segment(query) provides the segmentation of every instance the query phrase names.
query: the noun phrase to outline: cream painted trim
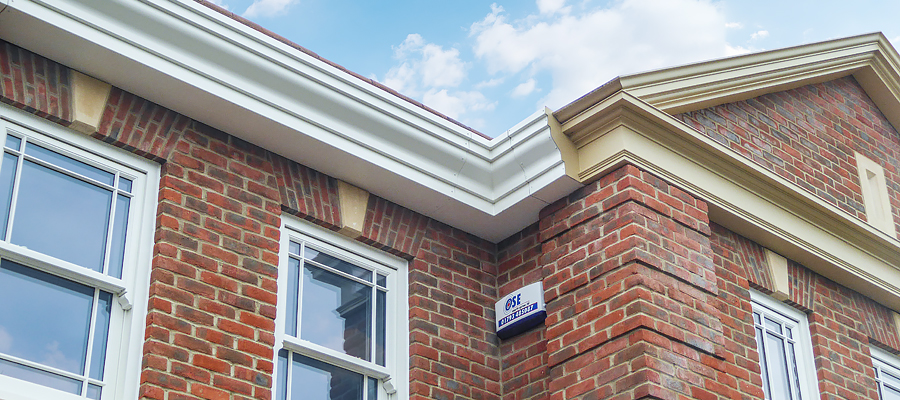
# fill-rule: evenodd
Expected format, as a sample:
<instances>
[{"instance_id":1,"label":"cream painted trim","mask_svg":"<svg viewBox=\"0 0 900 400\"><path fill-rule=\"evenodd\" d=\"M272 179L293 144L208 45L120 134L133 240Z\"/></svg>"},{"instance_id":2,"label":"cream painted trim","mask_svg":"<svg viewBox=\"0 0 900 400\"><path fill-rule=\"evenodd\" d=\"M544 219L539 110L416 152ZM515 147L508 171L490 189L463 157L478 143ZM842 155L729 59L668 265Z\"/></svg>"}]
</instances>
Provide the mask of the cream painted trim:
<instances>
[{"instance_id":1,"label":"cream painted trim","mask_svg":"<svg viewBox=\"0 0 900 400\"><path fill-rule=\"evenodd\" d=\"M339 233L352 238L356 238L362 235L367 207L369 198L369 192L340 180L338 180L338 192L340 204L341 222Z\"/></svg>"},{"instance_id":2,"label":"cream painted trim","mask_svg":"<svg viewBox=\"0 0 900 400\"><path fill-rule=\"evenodd\" d=\"M623 76L615 79L578 100L556 111L555 115L563 123L580 114L601 100L615 93L614 88L620 88L656 107L671 114L706 108L720 104L744 100L766 94L831 80L852 74L887 118L895 126L900 126L900 56L883 34L874 33L794 47L699 63L661 70Z\"/></svg>"},{"instance_id":3,"label":"cream painted trim","mask_svg":"<svg viewBox=\"0 0 900 400\"><path fill-rule=\"evenodd\" d=\"M604 175L623 164L630 163L657 175L707 202L711 220L813 270L862 293L896 310L900 310L900 241L877 230L803 190L792 183L735 154L732 150L699 133L674 118L627 93L621 92L596 105L591 110L562 124L563 132L570 137L579 153L578 177L585 183Z\"/></svg>"},{"instance_id":4,"label":"cream painted trim","mask_svg":"<svg viewBox=\"0 0 900 400\"><path fill-rule=\"evenodd\" d=\"M563 132L562 127L554 115L551 109L545 107L545 113L548 119L548 124L550 128L550 133L553 140L559 150L563 162L565 166L566 174L571 177L577 179L578 152L572 142Z\"/></svg>"},{"instance_id":5,"label":"cream painted trim","mask_svg":"<svg viewBox=\"0 0 900 400\"><path fill-rule=\"evenodd\" d=\"M855 151L855 156L862 195L864 202L868 223L885 233L891 235L895 233L895 229L890 200L887 190L887 186L883 168L878 164L872 160Z\"/></svg>"},{"instance_id":6,"label":"cream painted trim","mask_svg":"<svg viewBox=\"0 0 900 400\"><path fill-rule=\"evenodd\" d=\"M900 314L894 311L891 311L892 317L893 317L894 327L897 334L900 335Z\"/></svg>"},{"instance_id":7,"label":"cream painted trim","mask_svg":"<svg viewBox=\"0 0 900 400\"><path fill-rule=\"evenodd\" d=\"M784 301L790 299L790 289L788 267L787 259L769 249L765 249L766 259L769 270L773 281L774 292L770 295L780 301Z\"/></svg>"},{"instance_id":8,"label":"cream painted trim","mask_svg":"<svg viewBox=\"0 0 900 400\"><path fill-rule=\"evenodd\" d=\"M72 94L72 101L71 105L72 109L73 120L70 128L86 134L92 134L98 131L102 116L107 103L111 90L111 85L94 78L86 75L74 70L70 70L70 78Z\"/></svg>"}]
</instances>

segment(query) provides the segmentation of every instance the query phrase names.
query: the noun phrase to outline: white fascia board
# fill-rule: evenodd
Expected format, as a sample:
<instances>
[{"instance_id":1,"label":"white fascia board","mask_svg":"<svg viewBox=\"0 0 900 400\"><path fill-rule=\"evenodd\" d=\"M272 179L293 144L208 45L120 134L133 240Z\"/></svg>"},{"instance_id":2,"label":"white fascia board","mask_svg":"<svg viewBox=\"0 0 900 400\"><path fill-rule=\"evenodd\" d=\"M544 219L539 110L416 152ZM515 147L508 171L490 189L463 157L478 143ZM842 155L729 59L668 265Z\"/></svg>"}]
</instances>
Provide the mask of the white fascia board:
<instances>
[{"instance_id":1,"label":"white fascia board","mask_svg":"<svg viewBox=\"0 0 900 400\"><path fill-rule=\"evenodd\" d=\"M551 139L547 117L540 111L495 140L488 140L323 61L190 0L16 0L0 17L0 37L9 41L233 135L407 207L489 240L500 240L535 221L540 208L525 200L534 192L557 193L573 185L565 174L560 153ZM529 220L483 223L499 215L530 215ZM478 222L458 215L476 214ZM525 211L507 209L523 206ZM543 198L538 203L556 200Z\"/></svg>"}]
</instances>

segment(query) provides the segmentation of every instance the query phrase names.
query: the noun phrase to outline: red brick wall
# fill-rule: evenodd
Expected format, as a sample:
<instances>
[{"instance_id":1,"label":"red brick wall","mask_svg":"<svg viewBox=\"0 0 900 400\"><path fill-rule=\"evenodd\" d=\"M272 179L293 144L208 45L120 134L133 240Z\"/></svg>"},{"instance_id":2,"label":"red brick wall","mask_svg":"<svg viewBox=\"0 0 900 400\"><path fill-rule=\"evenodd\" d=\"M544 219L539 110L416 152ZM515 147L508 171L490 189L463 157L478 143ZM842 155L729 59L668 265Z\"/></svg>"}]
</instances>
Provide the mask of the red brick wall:
<instances>
[{"instance_id":1,"label":"red brick wall","mask_svg":"<svg viewBox=\"0 0 900 400\"><path fill-rule=\"evenodd\" d=\"M857 218L866 220L854 150L884 166L895 223L900 222L900 136L852 76L836 80L766 95L744 101L726 104L674 116L697 130L760 165Z\"/></svg>"},{"instance_id":2,"label":"red brick wall","mask_svg":"<svg viewBox=\"0 0 900 400\"><path fill-rule=\"evenodd\" d=\"M546 326L541 325L522 334L503 341L500 348L501 356L501 368L503 391L503 398L509 400L529 400L546 398L548 370L547 365L547 355ZM543 279L543 269L540 263L541 249L539 224L534 224L497 244L497 254L499 299L515 290Z\"/></svg>"},{"instance_id":3,"label":"red brick wall","mask_svg":"<svg viewBox=\"0 0 900 400\"><path fill-rule=\"evenodd\" d=\"M0 101L6 103L48 119L69 125L71 108L71 92L69 84L69 71L66 67L4 41L0 40Z\"/></svg>"},{"instance_id":4,"label":"red brick wall","mask_svg":"<svg viewBox=\"0 0 900 400\"><path fill-rule=\"evenodd\" d=\"M495 245L372 195L361 237L356 240L410 260L410 387L413 399L470 399L697 398L759 398L761 382L750 314L749 287L771 292L772 286L761 246L708 221L704 202L633 166L624 166L543 210L538 223ZM92 136L162 164L141 389L143 399L271 398L278 244L283 211L336 231L341 220L335 179L114 87L99 130ZM850 77L836 81L680 116L764 165L767 155L789 154L791 139L807 147L793 161L804 182L831 174L828 151L847 151L849 144L813 139L807 125L829 132L865 132L871 140L861 152L883 161L894 188L894 146L880 116ZM837 399L874 397L869 344L900 351L900 343L890 310L790 261L791 304L809 314L822 393ZM67 126L70 122L67 68L0 41L0 100ZM540 279L544 284L549 316L544 326L500 343L494 334L494 302L501 295ZM850 187L856 170L848 169L834 192L851 191L835 205L859 212ZM815 124L790 117L803 106L814 110ZM785 138L762 126L785 126Z\"/></svg>"},{"instance_id":5,"label":"red brick wall","mask_svg":"<svg viewBox=\"0 0 900 400\"><path fill-rule=\"evenodd\" d=\"M283 211L336 231L340 225L339 201L335 179L114 87L95 138L163 164L162 168L141 383L141 398L165 399L206 398L271 398L276 290L281 215ZM495 245L372 195L360 241L410 260L410 387L414 399L458 398L499 399L501 391L498 341L494 333L494 302L497 296ZM66 125L71 124L67 68L1 41L0 62L2 100ZM34 97L34 93L58 96L63 108L56 107L56 98Z\"/></svg>"},{"instance_id":6,"label":"red brick wall","mask_svg":"<svg viewBox=\"0 0 900 400\"><path fill-rule=\"evenodd\" d=\"M548 316L546 333L550 375L549 390L551 399L638 398L731 398L736 391L723 382L726 374L723 329L716 307L718 288L705 203L653 176L630 165L626 165L554 204L542 213L540 222Z\"/></svg>"}]
</instances>

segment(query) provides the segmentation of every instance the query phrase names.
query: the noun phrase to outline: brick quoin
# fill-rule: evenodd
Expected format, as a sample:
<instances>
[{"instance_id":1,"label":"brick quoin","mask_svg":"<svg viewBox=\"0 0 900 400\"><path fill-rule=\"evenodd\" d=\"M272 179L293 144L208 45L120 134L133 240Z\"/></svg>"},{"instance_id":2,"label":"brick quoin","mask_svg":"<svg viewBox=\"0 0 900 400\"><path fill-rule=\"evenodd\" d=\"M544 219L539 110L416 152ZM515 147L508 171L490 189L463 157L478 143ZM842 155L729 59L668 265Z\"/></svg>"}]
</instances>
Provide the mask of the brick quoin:
<instances>
[{"instance_id":1,"label":"brick quoin","mask_svg":"<svg viewBox=\"0 0 900 400\"><path fill-rule=\"evenodd\" d=\"M545 209L540 220L545 297L547 304L546 332L549 374L549 399L640 398L730 398L739 390L722 382L722 375L727 375L723 330L717 307L718 280L714 266L706 204L658 178L631 165L625 165Z\"/></svg>"}]
</instances>

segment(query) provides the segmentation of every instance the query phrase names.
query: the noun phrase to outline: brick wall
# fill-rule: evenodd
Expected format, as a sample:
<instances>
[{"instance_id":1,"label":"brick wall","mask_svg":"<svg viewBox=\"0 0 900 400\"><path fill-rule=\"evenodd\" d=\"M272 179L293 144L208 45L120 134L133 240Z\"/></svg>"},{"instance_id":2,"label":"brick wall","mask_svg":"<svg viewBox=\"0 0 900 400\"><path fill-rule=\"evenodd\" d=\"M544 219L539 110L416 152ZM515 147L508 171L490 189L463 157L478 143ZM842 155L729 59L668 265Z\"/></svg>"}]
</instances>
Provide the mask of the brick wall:
<instances>
[{"instance_id":1,"label":"brick wall","mask_svg":"<svg viewBox=\"0 0 900 400\"><path fill-rule=\"evenodd\" d=\"M4 41L0 40L0 101L56 122L64 123L71 118L71 93L69 82L68 69L64 66Z\"/></svg>"},{"instance_id":2,"label":"brick wall","mask_svg":"<svg viewBox=\"0 0 900 400\"><path fill-rule=\"evenodd\" d=\"M141 381L141 398L164 399L210 398L271 398L276 290L281 214L289 213L335 231L341 222L336 179L119 89L113 87L95 138L162 164L149 304ZM429 399L457 398L498 399L501 394L499 349L493 326L493 305L497 295L495 245L377 197L371 195L362 236L357 240L409 260L410 304L410 385L412 398ZM71 123L67 68L0 40L1 100L67 126Z\"/></svg>"},{"instance_id":3,"label":"brick wall","mask_svg":"<svg viewBox=\"0 0 900 400\"><path fill-rule=\"evenodd\" d=\"M709 236L710 232L705 203L648 173L627 164L552 205L542 213L540 224L548 315L546 335L550 373L549 391L551 399L585 399L602 398L633 399L650 397L671 398L730 398L735 390L723 382L722 376L730 373L725 369L723 328L716 309L718 285Z\"/></svg>"},{"instance_id":4,"label":"brick wall","mask_svg":"<svg viewBox=\"0 0 900 400\"><path fill-rule=\"evenodd\" d=\"M524 333L503 341L500 348L503 398L509 400L521 400L544 399L547 395L547 381L548 377L546 327L541 325ZM539 224L533 224L522 231L502 241L497 245L498 285L499 290L498 298L502 298L515 290L543 279L543 269L540 263L541 249Z\"/></svg>"},{"instance_id":5,"label":"brick wall","mask_svg":"<svg viewBox=\"0 0 900 400\"><path fill-rule=\"evenodd\" d=\"M859 152L884 167L895 224L900 221L900 136L852 76L835 80L766 95L744 101L726 104L674 116L690 126L757 164L773 172L853 216L865 221L866 217L854 152Z\"/></svg>"},{"instance_id":6,"label":"brick wall","mask_svg":"<svg viewBox=\"0 0 900 400\"><path fill-rule=\"evenodd\" d=\"M410 391L413 399L491 399L684 398L723 399L760 398L761 386L749 301L750 287L769 293L773 288L761 246L708 221L705 202L634 166L626 165L542 210L540 221L496 245L372 195L359 241L409 260ZM113 87L96 138L162 164L141 387L141 398L163 399L220 398L271 398L276 286L281 216L286 212L336 231L341 221L336 179ZM856 167L843 156L852 148L884 162L893 197L897 198L893 134L851 77L684 115L680 118L780 174L797 174L812 192L831 195L838 206L860 217L858 189L852 187ZM789 304L809 314L821 392L831 398L874 398L869 345L900 351L900 341L890 310L791 261ZM67 68L0 41L0 100L67 126L71 122ZM495 300L515 289L540 279L544 284L549 316L545 325L500 343L493 333ZM815 137L821 132L854 134L851 141ZM769 159L786 155L784 166Z\"/></svg>"}]
</instances>

